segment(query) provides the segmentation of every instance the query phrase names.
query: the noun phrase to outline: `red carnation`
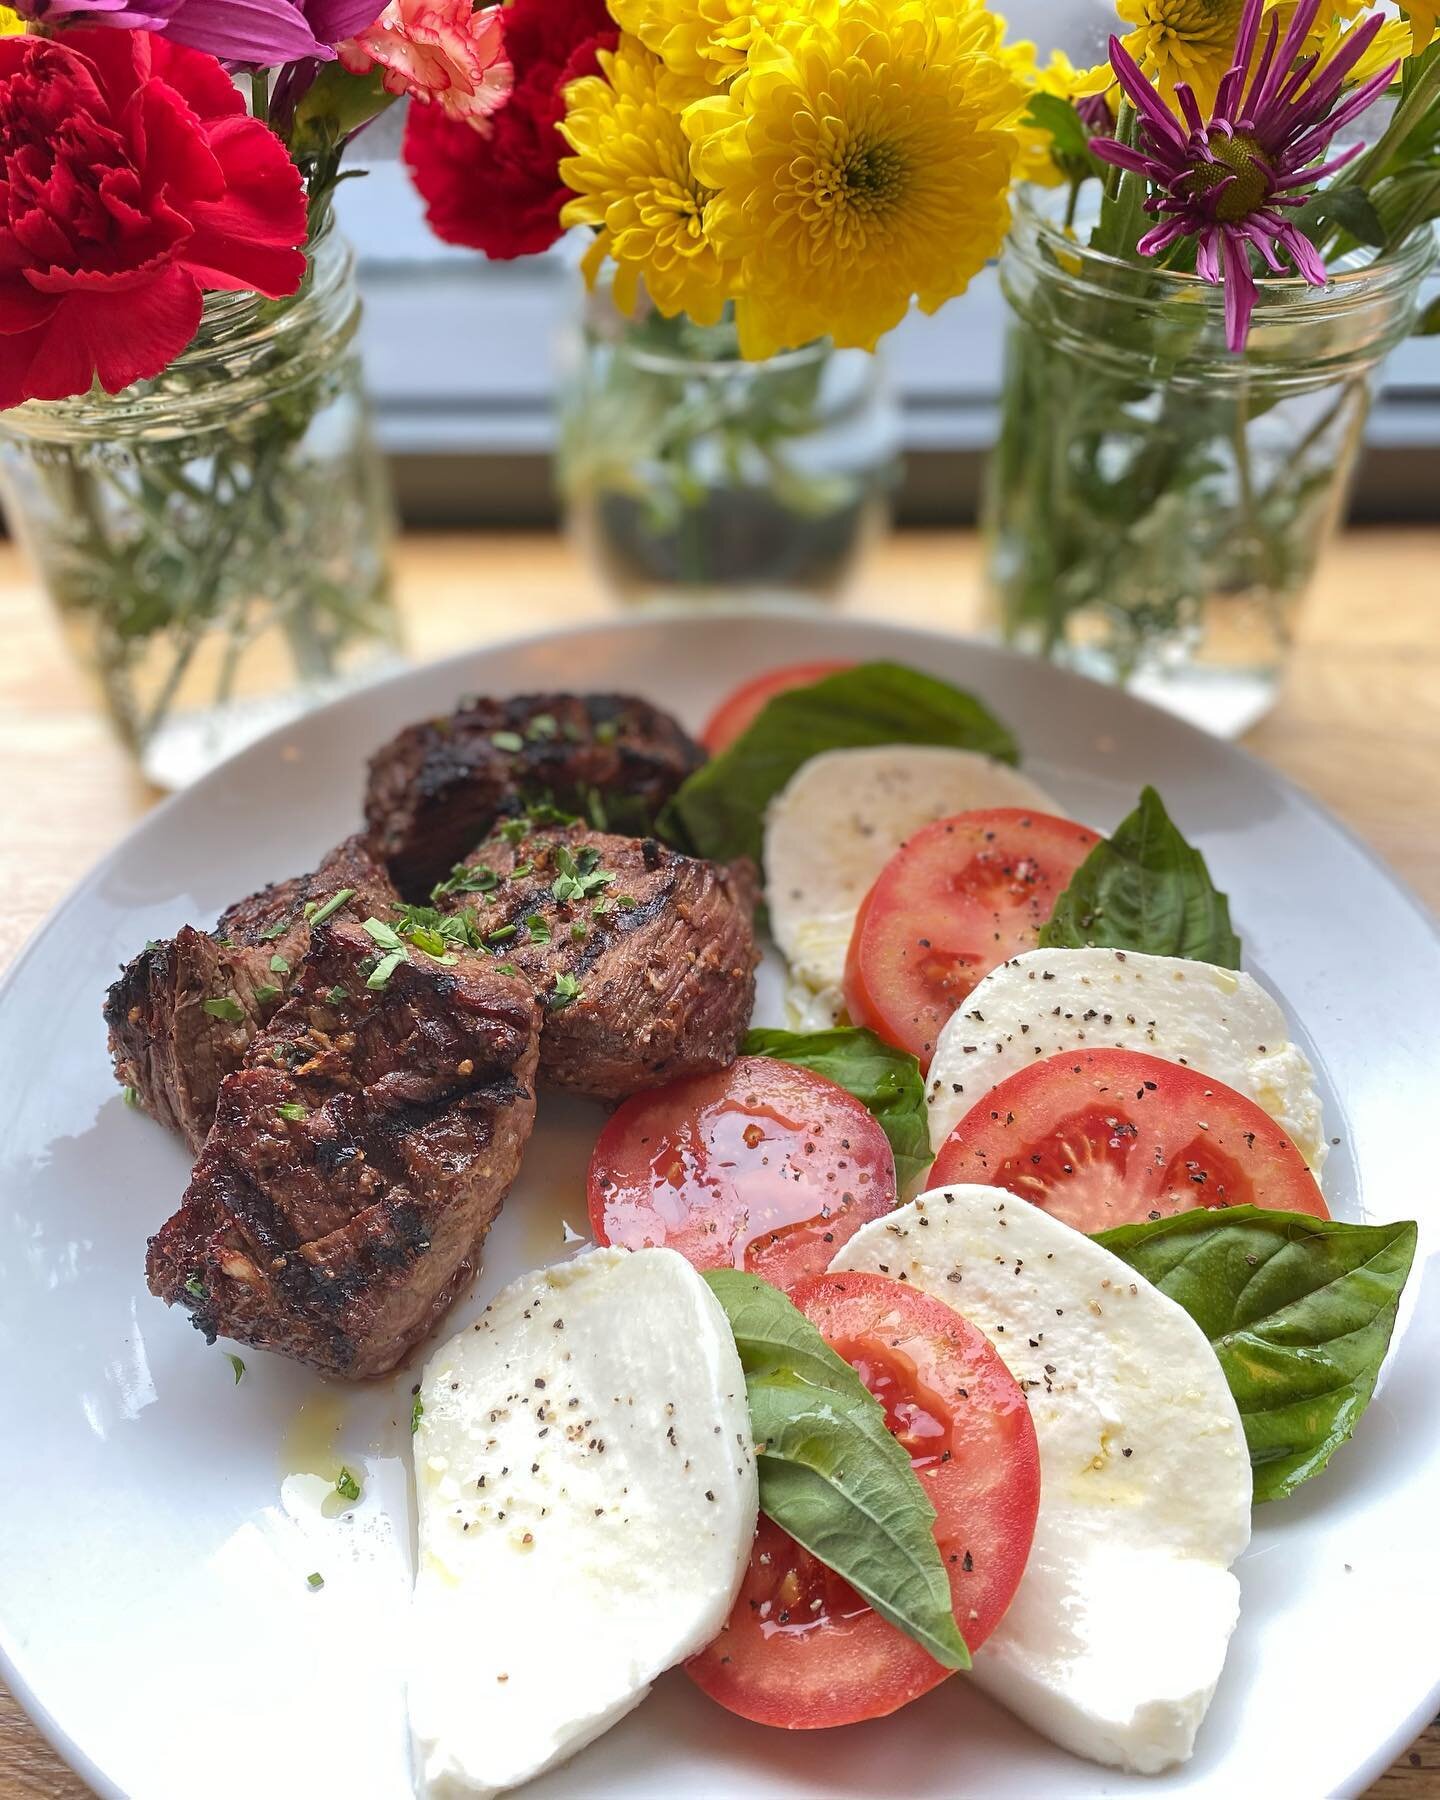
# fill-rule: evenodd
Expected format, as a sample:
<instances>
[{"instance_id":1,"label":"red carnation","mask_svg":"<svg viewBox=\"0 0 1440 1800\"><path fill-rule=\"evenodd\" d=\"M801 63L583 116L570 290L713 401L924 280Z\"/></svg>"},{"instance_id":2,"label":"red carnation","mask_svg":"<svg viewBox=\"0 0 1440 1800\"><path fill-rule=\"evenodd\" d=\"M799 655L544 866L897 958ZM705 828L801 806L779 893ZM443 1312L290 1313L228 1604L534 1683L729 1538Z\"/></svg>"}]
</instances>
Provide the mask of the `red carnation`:
<instances>
[{"instance_id":1,"label":"red carnation","mask_svg":"<svg viewBox=\"0 0 1440 1800\"><path fill-rule=\"evenodd\" d=\"M513 67L513 90L483 134L447 118L438 107L413 108L407 124L405 155L434 231L444 241L480 250L494 259L508 259L544 251L561 235L559 212L571 194L559 177L558 164L568 150L557 128L565 113L564 89L572 81L597 70L597 50L613 48L619 36L603 0L514 0L503 12L505 52Z\"/></svg>"},{"instance_id":2,"label":"red carnation","mask_svg":"<svg viewBox=\"0 0 1440 1800\"><path fill-rule=\"evenodd\" d=\"M254 289L274 299L296 292L305 272L306 203L299 174L277 136L246 114L244 103L217 59L142 31L79 28L55 40L26 36L0 37L0 409L34 398L58 399L88 392L96 379L111 394L162 371L193 339L201 320L203 291Z\"/></svg>"}]
</instances>

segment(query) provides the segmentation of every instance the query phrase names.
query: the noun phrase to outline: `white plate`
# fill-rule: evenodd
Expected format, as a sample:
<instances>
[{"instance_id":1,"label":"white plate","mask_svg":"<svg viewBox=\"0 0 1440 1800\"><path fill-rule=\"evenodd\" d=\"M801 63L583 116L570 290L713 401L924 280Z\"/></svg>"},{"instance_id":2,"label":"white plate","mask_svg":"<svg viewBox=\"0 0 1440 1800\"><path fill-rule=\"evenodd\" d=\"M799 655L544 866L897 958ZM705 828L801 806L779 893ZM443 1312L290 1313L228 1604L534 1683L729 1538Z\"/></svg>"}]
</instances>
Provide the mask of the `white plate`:
<instances>
[{"instance_id":1,"label":"white plate","mask_svg":"<svg viewBox=\"0 0 1440 1800\"><path fill-rule=\"evenodd\" d=\"M1161 1780L1130 1779L1059 1753L954 1679L895 1719L825 1734L778 1734L731 1719L676 1674L612 1734L530 1790L535 1800L562 1796L1060 1796L1156 1792L1312 1797L1360 1790L1436 1710L1440 1587L1434 1523L1440 1471L1433 1388L1440 1361L1440 1200L1404 1144L1432 1127L1440 1052L1440 945L1425 913L1353 839L1297 791L1234 749L1113 692L989 648L875 624L715 618L611 626L504 646L413 672L324 710L255 747L146 820L44 926L4 990L0 1039L0 1667L62 1753L103 1793L150 1800L330 1794L348 1800L401 1800L409 1792L401 1674L395 1648L412 1560L407 1451L412 1372L357 1393L256 1351L238 1388L227 1360L145 1290L144 1241L178 1202L188 1171L180 1145L123 1104L109 1073L98 1006L114 970L148 938L201 922L264 881L306 868L357 822L366 754L404 723L449 709L462 691L610 687L646 694L694 725L723 690L763 667L823 655L903 659L976 689L1017 732L1029 767L1075 815L1108 829L1153 781L1231 896L1251 967L1287 1002L1322 1073L1336 1148L1326 1171L1331 1205L1344 1218L1420 1217L1423 1236L1395 1356L1354 1444L1296 1498L1262 1510L1241 1570L1242 1621L1194 1762ZM453 1311L447 1332L513 1274L562 1253L562 1219L584 1225L582 1172L599 1110L549 1099L473 1298ZM295 1474L320 1436L364 1476L364 1497L352 1520L325 1518Z\"/></svg>"}]
</instances>

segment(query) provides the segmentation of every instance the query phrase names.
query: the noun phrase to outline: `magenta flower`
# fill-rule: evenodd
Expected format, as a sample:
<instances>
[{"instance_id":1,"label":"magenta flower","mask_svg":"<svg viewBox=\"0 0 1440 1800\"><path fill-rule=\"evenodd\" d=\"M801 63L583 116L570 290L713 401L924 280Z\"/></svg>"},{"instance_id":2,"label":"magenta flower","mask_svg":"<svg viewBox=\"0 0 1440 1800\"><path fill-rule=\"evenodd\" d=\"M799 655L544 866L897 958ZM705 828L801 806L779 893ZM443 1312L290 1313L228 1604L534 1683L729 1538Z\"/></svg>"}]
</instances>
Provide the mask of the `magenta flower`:
<instances>
[{"instance_id":1,"label":"magenta flower","mask_svg":"<svg viewBox=\"0 0 1440 1800\"><path fill-rule=\"evenodd\" d=\"M1256 299L1251 248L1276 275L1286 272L1278 254L1283 248L1297 272L1312 286L1325 286L1328 271L1314 244L1286 213L1303 205L1318 182L1361 154L1361 143L1322 163L1335 136L1390 86L1396 63L1340 101L1345 79L1385 22L1376 12L1346 35L1328 61L1302 51L1322 0L1300 0L1282 43L1273 13L1257 66L1255 60L1265 0L1245 0L1233 65L1220 83L1212 115L1207 123L1188 83L1175 87L1184 124L1165 105L1117 38L1110 39L1110 59L1120 85L1139 114L1140 146L1134 149L1107 136L1091 139L1091 149L1102 159L1144 177L1152 188L1143 208L1161 221L1136 246L1141 255L1157 255L1187 236L1196 239L1196 271L1206 282L1226 287L1227 338L1232 351L1244 348Z\"/></svg>"},{"instance_id":2,"label":"magenta flower","mask_svg":"<svg viewBox=\"0 0 1440 1800\"><path fill-rule=\"evenodd\" d=\"M14 0L18 12L53 26L86 23L154 31L179 44L210 53L228 63L267 68L299 58L331 59L337 43L372 25L385 0Z\"/></svg>"}]
</instances>

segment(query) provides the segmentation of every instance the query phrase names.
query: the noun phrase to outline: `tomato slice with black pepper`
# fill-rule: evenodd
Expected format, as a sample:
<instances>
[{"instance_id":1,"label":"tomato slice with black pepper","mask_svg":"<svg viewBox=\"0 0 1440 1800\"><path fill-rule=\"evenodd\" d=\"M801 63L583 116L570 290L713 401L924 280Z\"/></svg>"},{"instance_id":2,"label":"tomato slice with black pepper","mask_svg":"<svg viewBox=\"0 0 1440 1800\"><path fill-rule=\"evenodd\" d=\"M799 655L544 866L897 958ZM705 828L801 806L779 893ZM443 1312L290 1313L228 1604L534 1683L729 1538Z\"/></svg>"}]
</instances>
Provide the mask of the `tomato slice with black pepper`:
<instances>
[{"instance_id":1,"label":"tomato slice with black pepper","mask_svg":"<svg viewBox=\"0 0 1440 1800\"><path fill-rule=\"evenodd\" d=\"M845 1273L813 1277L793 1287L789 1296L832 1347L855 1368L881 1405L936 1511L935 1536L951 1585L955 1622L972 1653L983 1644L1008 1609L1026 1565L1039 1508L1040 1472L1037 1440L1024 1394L981 1332L944 1304L884 1275ZM938 1685L950 1673L773 1522L762 1517L746 1576L731 1616L715 1641L685 1666L697 1685L731 1711L760 1723L792 1729L827 1728L887 1715Z\"/></svg>"},{"instance_id":2,"label":"tomato slice with black pepper","mask_svg":"<svg viewBox=\"0 0 1440 1800\"><path fill-rule=\"evenodd\" d=\"M861 1225L894 1209L897 1197L893 1154L883 1129L858 1099L821 1075L773 1059L743 1056L723 1071L686 1079L634 1096L616 1110L598 1138L589 1168L588 1193L592 1229L598 1241L634 1249L664 1246L678 1251L698 1269L740 1267L784 1289L803 1275L821 1272Z\"/></svg>"},{"instance_id":3,"label":"tomato slice with black pepper","mask_svg":"<svg viewBox=\"0 0 1440 1800\"><path fill-rule=\"evenodd\" d=\"M701 732L701 741L712 755L717 755L731 744L752 724L769 701L782 693L810 685L855 666L850 661L830 661L806 662L775 669L744 683L727 696L714 711Z\"/></svg>"},{"instance_id":4,"label":"tomato slice with black pepper","mask_svg":"<svg viewBox=\"0 0 1440 1800\"><path fill-rule=\"evenodd\" d=\"M883 869L861 905L848 952L844 989L848 1016L928 1065L942 1026L986 974L1014 955L1037 946L1038 933L1074 873L1099 840L1096 833L1069 820L1019 808L995 808L968 812L937 821L912 835Z\"/></svg>"},{"instance_id":5,"label":"tomato slice with black pepper","mask_svg":"<svg viewBox=\"0 0 1440 1800\"><path fill-rule=\"evenodd\" d=\"M1104 1049L1085 1053L1066 1052L1038 1062L999 1084L960 1121L942 1147L929 1179L930 1187L973 1182L1006 1188L1087 1234L1188 1210L1247 1205L1329 1217L1327 1205L1302 1156L1280 1126L1251 1099L1193 1069L1138 1052Z\"/></svg>"}]
</instances>

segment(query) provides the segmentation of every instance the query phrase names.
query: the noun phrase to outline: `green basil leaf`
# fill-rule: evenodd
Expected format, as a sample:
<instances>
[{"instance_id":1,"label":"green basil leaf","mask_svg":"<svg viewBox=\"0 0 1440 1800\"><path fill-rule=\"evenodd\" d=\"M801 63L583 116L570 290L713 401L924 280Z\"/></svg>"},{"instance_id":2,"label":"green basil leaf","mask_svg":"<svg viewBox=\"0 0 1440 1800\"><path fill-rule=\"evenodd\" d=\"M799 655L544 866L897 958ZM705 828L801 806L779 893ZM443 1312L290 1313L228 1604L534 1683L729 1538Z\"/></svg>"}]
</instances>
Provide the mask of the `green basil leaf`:
<instances>
[{"instance_id":1,"label":"green basil leaf","mask_svg":"<svg viewBox=\"0 0 1440 1800\"><path fill-rule=\"evenodd\" d=\"M1231 925L1227 898L1214 887L1204 860L1172 823L1156 790L1146 786L1137 807L1105 842L1098 843L1071 879L1039 934L1041 948L1081 948L1093 945L1150 954L1185 958L1238 969L1242 946Z\"/></svg>"},{"instance_id":2,"label":"green basil leaf","mask_svg":"<svg viewBox=\"0 0 1440 1800\"><path fill-rule=\"evenodd\" d=\"M870 1031L856 1028L838 1028L819 1032L799 1033L771 1029L750 1031L743 1044L743 1055L767 1057L814 1071L847 1090L872 1113L890 1141L894 1157L898 1190L902 1194L930 1168L932 1162L924 1081L916 1058L887 1044Z\"/></svg>"},{"instance_id":3,"label":"green basil leaf","mask_svg":"<svg viewBox=\"0 0 1440 1800\"><path fill-rule=\"evenodd\" d=\"M788 1376L855 1402L871 1399L857 1372L827 1345L822 1336L779 1290L755 1276L733 1269L707 1271L704 1278L726 1313L747 1379Z\"/></svg>"},{"instance_id":4,"label":"green basil leaf","mask_svg":"<svg viewBox=\"0 0 1440 1800\"><path fill-rule=\"evenodd\" d=\"M708 1272L704 1277L727 1314L745 1373L757 1460L761 1510L827 1566L842 1576L882 1615L948 1669L969 1668L970 1656L954 1620L950 1585L934 1535L935 1512L904 1451L886 1427L883 1412L859 1378L784 1295L756 1277L732 1269Z\"/></svg>"},{"instance_id":5,"label":"green basil leaf","mask_svg":"<svg viewBox=\"0 0 1440 1800\"><path fill-rule=\"evenodd\" d=\"M1014 765L1020 756L1013 736L976 698L938 679L894 663L875 662L837 673L814 684L775 696L737 741L687 779L662 812L657 829L681 849L722 862L745 856L760 862L766 806L806 761L830 749L897 744L940 745L977 751Z\"/></svg>"},{"instance_id":6,"label":"green basil leaf","mask_svg":"<svg viewBox=\"0 0 1440 1800\"><path fill-rule=\"evenodd\" d=\"M1335 1450L1349 1437L1369 1402L1392 1335L1400 1295L1410 1270L1417 1242L1416 1224L1360 1225L1297 1214L1246 1207L1189 1211L1150 1223L1120 1227L1097 1235L1096 1240L1180 1304L1211 1340L1239 1409L1249 1443L1256 1500L1281 1498L1322 1470Z\"/></svg>"},{"instance_id":7,"label":"green basil leaf","mask_svg":"<svg viewBox=\"0 0 1440 1800\"><path fill-rule=\"evenodd\" d=\"M885 1428L879 1406L869 1398L865 1407L796 1381L759 1380L746 1384L757 1447L761 1510L822 1562L842 1575L877 1612L915 1641L946 1669L969 1668L970 1656L954 1620L951 1588L934 1536L934 1512L900 1444Z\"/></svg>"}]
</instances>

